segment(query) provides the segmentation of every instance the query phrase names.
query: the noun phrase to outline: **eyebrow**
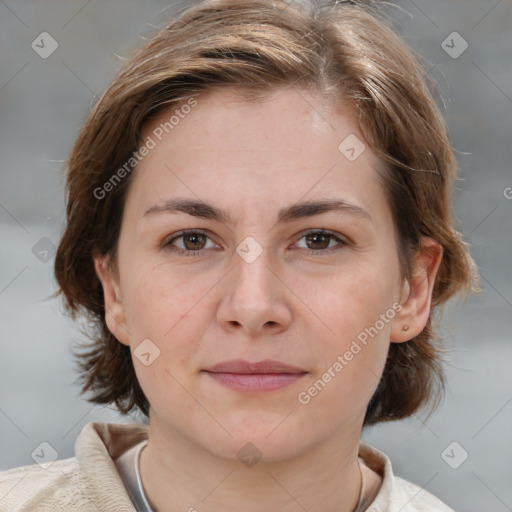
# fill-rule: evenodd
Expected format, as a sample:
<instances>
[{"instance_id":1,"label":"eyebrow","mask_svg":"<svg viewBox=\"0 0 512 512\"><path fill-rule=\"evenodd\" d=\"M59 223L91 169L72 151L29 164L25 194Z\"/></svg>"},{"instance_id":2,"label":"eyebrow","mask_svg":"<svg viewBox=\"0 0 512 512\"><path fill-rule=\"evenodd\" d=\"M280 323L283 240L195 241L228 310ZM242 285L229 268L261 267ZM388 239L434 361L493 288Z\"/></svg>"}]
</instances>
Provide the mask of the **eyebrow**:
<instances>
[{"instance_id":1,"label":"eyebrow","mask_svg":"<svg viewBox=\"0 0 512 512\"><path fill-rule=\"evenodd\" d=\"M348 213L372 222L372 219L369 213L361 207L341 199L322 199L324 200L307 201L291 205L280 210L278 214L278 219L277 223L285 223L304 218L310 217L324 213L334 211ZM184 199L176 198L167 200L160 204L152 206L143 214L142 218L148 217L162 213L184 213L196 217L220 222L229 225L234 225L234 220L228 212L214 205L198 200Z\"/></svg>"}]
</instances>

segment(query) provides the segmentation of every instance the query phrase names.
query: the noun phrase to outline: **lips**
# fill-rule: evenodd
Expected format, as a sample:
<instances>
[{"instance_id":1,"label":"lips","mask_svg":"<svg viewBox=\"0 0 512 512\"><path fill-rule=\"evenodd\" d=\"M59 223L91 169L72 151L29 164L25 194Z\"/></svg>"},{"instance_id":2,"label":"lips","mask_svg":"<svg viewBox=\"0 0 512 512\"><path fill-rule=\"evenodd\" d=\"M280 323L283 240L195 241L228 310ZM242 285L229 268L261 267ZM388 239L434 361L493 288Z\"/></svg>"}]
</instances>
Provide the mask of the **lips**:
<instances>
[{"instance_id":1,"label":"lips","mask_svg":"<svg viewBox=\"0 0 512 512\"><path fill-rule=\"evenodd\" d=\"M250 362L242 360L232 360L217 364L205 370L208 376L217 382L233 390L244 392L256 392L271 391L283 388L301 379L307 372L300 368L282 363L278 361L268 360L256 362Z\"/></svg>"},{"instance_id":2,"label":"lips","mask_svg":"<svg viewBox=\"0 0 512 512\"><path fill-rule=\"evenodd\" d=\"M250 362L238 359L240 360L231 360L217 364L205 370L206 371L216 373L221 373L254 374L254 373L263 374L273 373L284 374L290 374L307 373L303 369L272 360L265 360L257 362Z\"/></svg>"}]
</instances>

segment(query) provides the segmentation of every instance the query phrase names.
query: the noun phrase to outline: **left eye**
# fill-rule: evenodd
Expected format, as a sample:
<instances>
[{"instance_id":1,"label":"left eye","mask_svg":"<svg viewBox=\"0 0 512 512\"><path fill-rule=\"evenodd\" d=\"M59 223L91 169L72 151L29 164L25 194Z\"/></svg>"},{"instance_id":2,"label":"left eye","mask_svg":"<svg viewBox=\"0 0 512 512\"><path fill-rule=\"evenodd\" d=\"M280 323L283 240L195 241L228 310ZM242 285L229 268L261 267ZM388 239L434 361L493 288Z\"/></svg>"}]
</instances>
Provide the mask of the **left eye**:
<instances>
[{"instance_id":1,"label":"left eye","mask_svg":"<svg viewBox=\"0 0 512 512\"><path fill-rule=\"evenodd\" d=\"M330 232L321 230L319 231L310 231L303 234L299 240L299 241L305 239L307 246L312 244L317 247L304 247L312 253L329 252L338 245L344 246L348 244L339 237L334 234ZM331 246L331 242L338 242L333 244Z\"/></svg>"}]
</instances>

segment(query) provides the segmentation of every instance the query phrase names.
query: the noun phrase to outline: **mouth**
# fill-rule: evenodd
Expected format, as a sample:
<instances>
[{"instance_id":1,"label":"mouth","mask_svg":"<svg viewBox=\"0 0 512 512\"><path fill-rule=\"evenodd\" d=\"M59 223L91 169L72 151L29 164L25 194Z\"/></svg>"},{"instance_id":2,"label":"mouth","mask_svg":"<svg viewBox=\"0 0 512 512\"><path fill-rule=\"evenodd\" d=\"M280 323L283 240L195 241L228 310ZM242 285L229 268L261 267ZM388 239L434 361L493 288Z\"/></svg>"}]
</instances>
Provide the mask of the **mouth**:
<instances>
[{"instance_id":1,"label":"mouth","mask_svg":"<svg viewBox=\"0 0 512 512\"><path fill-rule=\"evenodd\" d=\"M282 363L277 361L267 360L256 362L251 362L240 360L231 360L216 365L203 371L211 378L217 382L235 391L248 392L268 392L286 387L300 380L307 372L302 369Z\"/></svg>"}]
</instances>

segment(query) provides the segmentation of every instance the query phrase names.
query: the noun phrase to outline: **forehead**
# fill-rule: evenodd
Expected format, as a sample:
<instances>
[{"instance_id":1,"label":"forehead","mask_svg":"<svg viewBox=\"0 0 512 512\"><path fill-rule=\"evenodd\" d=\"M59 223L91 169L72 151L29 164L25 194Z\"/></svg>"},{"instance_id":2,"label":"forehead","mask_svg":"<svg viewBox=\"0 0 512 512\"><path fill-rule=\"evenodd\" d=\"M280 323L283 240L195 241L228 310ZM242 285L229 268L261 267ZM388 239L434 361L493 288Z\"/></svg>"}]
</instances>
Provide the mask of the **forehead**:
<instances>
[{"instance_id":1,"label":"forehead","mask_svg":"<svg viewBox=\"0 0 512 512\"><path fill-rule=\"evenodd\" d=\"M195 96L195 106L184 108L185 102L162 111L144 126L143 135L144 140L152 139L155 145L137 166L133 186L137 191L139 209L174 195L195 196L210 202L229 193L232 201L235 197L265 204L284 198L287 203L308 194L310 198L337 190L344 193L344 198L371 203L381 191L376 172L381 164L367 146L354 160L346 157L347 144L359 152L364 146L350 107L334 110L308 92L289 88L278 90L263 100L247 102L232 89L214 90Z\"/></svg>"},{"instance_id":2,"label":"forehead","mask_svg":"<svg viewBox=\"0 0 512 512\"><path fill-rule=\"evenodd\" d=\"M203 148L209 143L210 150L224 153L249 152L257 153L263 148L276 152L311 149L316 139L323 137L325 142L331 137L338 138L347 129L358 131L351 119L354 111L349 106L342 108L336 116L331 107L309 92L290 87L277 89L268 93L261 99L246 100L241 90L235 87L207 90L194 98L195 106L189 108L185 101L161 112L144 126L143 134L148 135L160 131L162 137L167 139L174 138L177 144L186 138L190 147ZM306 149L302 143L306 137L310 142ZM236 147L229 144L236 139Z\"/></svg>"}]
</instances>

